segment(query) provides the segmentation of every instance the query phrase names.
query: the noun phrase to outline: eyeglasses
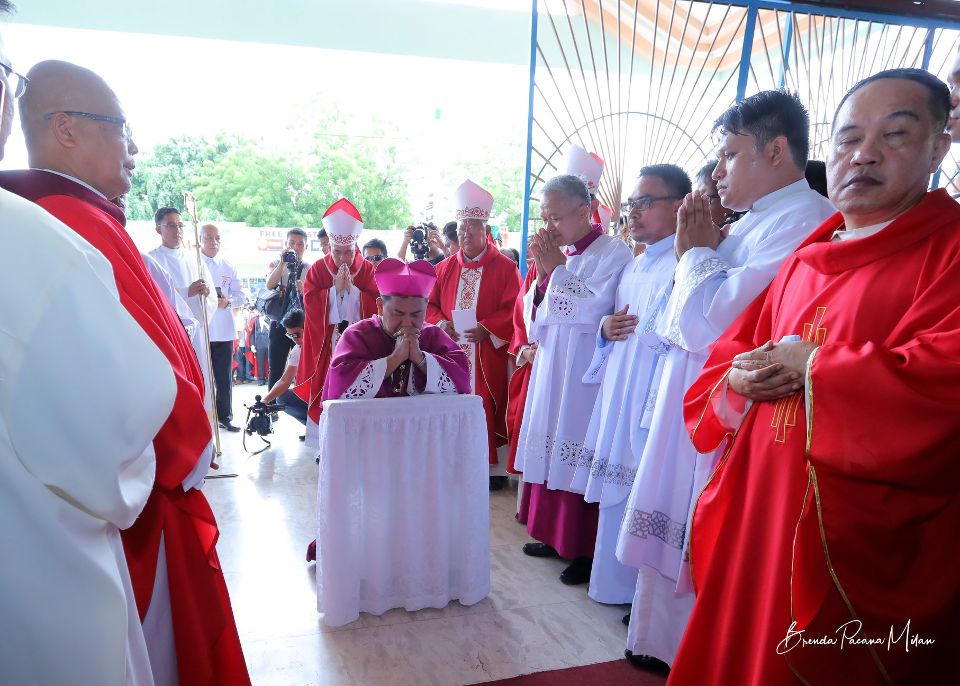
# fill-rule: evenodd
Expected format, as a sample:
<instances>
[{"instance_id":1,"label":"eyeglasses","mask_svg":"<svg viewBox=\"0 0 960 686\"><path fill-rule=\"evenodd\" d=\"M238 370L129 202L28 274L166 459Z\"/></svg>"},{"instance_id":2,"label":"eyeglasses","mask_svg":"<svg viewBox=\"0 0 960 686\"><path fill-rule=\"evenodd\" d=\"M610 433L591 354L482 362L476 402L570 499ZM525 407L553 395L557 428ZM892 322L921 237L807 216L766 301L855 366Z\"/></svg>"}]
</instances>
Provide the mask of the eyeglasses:
<instances>
[{"instance_id":1,"label":"eyeglasses","mask_svg":"<svg viewBox=\"0 0 960 686\"><path fill-rule=\"evenodd\" d=\"M0 67L2 67L9 81L15 76L17 80L12 89L14 99L20 98L24 93L29 80L27 77L13 70L11 66L4 63L0 62Z\"/></svg>"},{"instance_id":2,"label":"eyeglasses","mask_svg":"<svg viewBox=\"0 0 960 686\"><path fill-rule=\"evenodd\" d=\"M683 196L642 196L642 197L627 201L621 204L621 211L628 214L635 211L642 212L650 209L655 202L666 200L679 200Z\"/></svg>"},{"instance_id":3,"label":"eyeglasses","mask_svg":"<svg viewBox=\"0 0 960 686\"><path fill-rule=\"evenodd\" d=\"M286 336L292 340L299 341L303 336L303 332L286 332Z\"/></svg>"},{"instance_id":4,"label":"eyeglasses","mask_svg":"<svg viewBox=\"0 0 960 686\"><path fill-rule=\"evenodd\" d=\"M366 260L373 262L379 262L386 258L381 254L377 254L375 255L370 255L365 257Z\"/></svg>"},{"instance_id":5,"label":"eyeglasses","mask_svg":"<svg viewBox=\"0 0 960 686\"><path fill-rule=\"evenodd\" d=\"M130 141L133 135L132 130L125 118L106 115L102 115L79 111L58 111L69 116L79 116L84 117L93 121L110 123L121 127L121 140L126 141ZM44 115L44 120L50 120L55 112L51 112Z\"/></svg>"},{"instance_id":6,"label":"eyeglasses","mask_svg":"<svg viewBox=\"0 0 960 686\"><path fill-rule=\"evenodd\" d=\"M165 228L172 229L178 229L182 230L185 226L184 222L174 223L169 222L165 222L160 224L160 226Z\"/></svg>"}]
</instances>

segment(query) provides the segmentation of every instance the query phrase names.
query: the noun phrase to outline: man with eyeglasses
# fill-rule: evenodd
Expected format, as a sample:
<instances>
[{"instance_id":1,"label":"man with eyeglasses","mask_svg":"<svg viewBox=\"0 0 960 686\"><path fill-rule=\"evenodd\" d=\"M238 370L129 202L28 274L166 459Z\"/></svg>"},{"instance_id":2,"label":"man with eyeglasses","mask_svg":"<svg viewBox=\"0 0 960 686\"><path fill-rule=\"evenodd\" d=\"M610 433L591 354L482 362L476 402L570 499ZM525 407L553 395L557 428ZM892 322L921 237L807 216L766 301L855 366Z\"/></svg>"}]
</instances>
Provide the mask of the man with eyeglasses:
<instances>
[{"instance_id":1,"label":"man with eyeglasses","mask_svg":"<svg viewBox=\"0 0 960 686\"><path fill-rule=\"evenodd\" d=\"M660 164L643 167L625 208L631 240L646 247L620 274L613 314L603 317L595 333L595 352L583 381L600 386L584 441L585 459L576 464L569 490L583 493L586 503L599 503L600 511L588 596L604 604L628 604L633 600L638 571L617 561L615 552L623 514L651 424L651 414L667 348L653 333L672 287L676 261L674 245L678 208L692 188L688 174L673 164Z\"/></svg>"},{"instance_id":2,"label":"man with eyeglasses","mask_svg":"<svg viewBox=\"0 0 960 686\"><path fill-rule=\"evenodd\" d=\"M427 321L438 326L460 345L469 362L471 392L481 397L487 419L488 444L491 490L499 490L505 485L508 447L506 420L508 382L508 344L513 336L513 307L519 290L520 280L518 269L510 259L502 255L490 236L489 218L494 202L493 195L468 179L455 190L455 202L460 250L453 256L444 260L436 267L437 279L429 300Z\"/></svg>"},{"instance_id":3,"label":"man with eyeglasses","mask_svg":"<svg viewBox=\"0 0 960 686\"><path fill-rule=\"evenodd\" d=\"M4 330L0 340L0 435L0 517L4 527L0 539L0 637L0 684L102 684L106 686L142 686L154 683L119 530L132 524L147 504L159 464L152 441L174 406L177 386L164 341L158 344L127 310L111 265L101 252L45 210L6 190L0 190L0 217L5 228L4 250L0 252L0 305ZM28 81L15 73L0 41L0 159L11 131L14 103ZM64 341L58 332L69 332L70 354L65 354ZM0 0L0 15L12 11L11 3ZM37 262L29 256L39 256L45 276L37 278Z\"/></svg>"},{"instance_id":4,"label":"man with eyeglasses","mask_svg":"<svg viewBox=\"0 0 960 686\"><path fill-rule=\"evenodd\" d=\"M307 423L307 404L290 389L295 380L302 350L301 345L304 329L304 312L298 308L288 312L280 323L285 327L286 335L294 344L289 353L284 370L276 384L272 386L262 400L263 404L269 404L277 400L284 405L284 411L303 425Z\"/></svg>"},{"instance_id":5,"label":"man with eyeglasses","mask_svg":"<svg viewBox=\"0 0 960 686\"><path fill-rule=\"evenodd\" d=\"M323 226L329 237L331 245L330 254L312 265L306 275L303 294L305 325L300 362L297 372L295 391L309 406L306 436L307 446L319 449L318 427L322 409L321 396L329 365L340 337L349 325L377 313L376 298L380 296L374 277L375 263L364 259L357 244L363 229L363 222L358 209L348 199L342 198L327 208L322 219Z\"/></svg>"},{"instance_id":6,"label":"man with eyeglasses","mask_svg":"<svg viewBox=\"0 0 960 686\"><path fill-rule=\"evenodd\" d=\"M206 665L220 683L250 684L226 586L212 543L219 536L215 518L199 487L212 462L212 431L203 401L204 381L197 359L176 313L159 290L124 227L125 217L113 200L128 191L137 148L126 127L105 117L126 121L118 99L102 78L88 70L66 62L49 61L36 64L29 73L30 85L19 105L31 170L0 174L0 183L27 197L67 224L109 260L122 304L163 352L176 377L176 397L171 411L152 441L157 460L152 494L137 521L121 535L156 683L192 683L199 665ZM112 365L115 375L101 369L90 393L100 386L112 392L142 361L132 353L118 353ZM123 417L128 410L117 410L114 418ZM88 634L90 629L77 629L77 636ZM65 678L64 683L78 683L78 678ZM83 406L97 406L88 399Z\"/></svg>"},{"instance_id":7,"label":"man with eyeglasses","mask_svg":"<svg viewBox=\"0 0 960 686\"><path fill-rule=\"evenodd\" d=\"M583 381L594 354L596 333L602 317L613 313L617 286L621 272L633 257L625 243L605 233L593 220L594 208L585 182L577 176L565 174L554 177L543 186L540 208L544 227L530 240L530 253L533 259L534 284L524 297L524 323L529 341L537 343L518 441L515 467L523 473L524 486L518 519L537 542L523 545L524 554L536 557L559 557L572 561L561 573L560 582L571 586L589 581L597 533L599 505L585 502L581 492L572 489L571 481L577 465L590 458L583 444L599 387Z\"/></svg>"},{"instance_id":8,"label":"man with eyeglasses","mask_svg":"<svg viewBox=\"0 0 960 686\"><path fill-rule=\"evenodd\" d=\"M713 128L718 141L717 164L713 174L723 207L746 213L724 236L712 217L709 199L698 191L685 196L679 211L675 246L678 259L672 292L654 332L669 346L651 420L650 430L626 508L617 551L620 561L640 569L629 628L627 658L636 666L661 668L672 663L693 604L688 561L688 524L695 499L712 471L717 455L698 455L683 424L683 396L702 368L711 344L770 283L782 263L812 230L835 211L831 203L810 188L804 176L809 144L809 118L798 97L785 91L763 91L732 106L717 119Z\"/></svg>"}]
</instances>

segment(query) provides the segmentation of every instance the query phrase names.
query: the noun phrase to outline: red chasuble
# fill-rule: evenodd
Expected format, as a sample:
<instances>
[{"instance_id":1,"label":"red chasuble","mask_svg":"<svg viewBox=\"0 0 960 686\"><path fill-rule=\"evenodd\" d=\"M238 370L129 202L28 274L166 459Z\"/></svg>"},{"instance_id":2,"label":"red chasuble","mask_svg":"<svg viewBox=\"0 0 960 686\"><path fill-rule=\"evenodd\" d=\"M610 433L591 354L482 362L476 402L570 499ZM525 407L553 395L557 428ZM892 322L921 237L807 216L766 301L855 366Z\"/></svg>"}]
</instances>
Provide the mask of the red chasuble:
<instances>
[{"instance_id":1,"label":"red chasuble","mask_svg":"<svg viewBox=\"0 0 960 686\"><path fill-rule=\"evenodd\" d=\"M0 185L43 207L99 250L111 262L121 302L164 354L176 375L177 393L173 410L153 441L157 463L156 483L143 512L132 527L120 532L141 620L146 615L153 589L161 536L164 540L180 684L184 686L218 684L250 684L216 547L218 531L214 516L203 494L194 488L185 493L180 483L190 474L212 435L203 400L203 377L191 345L178 317L147 271L139 252L124 229L125 217L116 206L82 185L53 173L32 170L0 173ZM122 373L122 360L116 371Z\"/></svg>"},{"instance_id":2,"label":"red chasuble","mask_svg":"<svg viewBox=\"0 0 960 686\"><path fill-rule=\"evenodd\" d=\"M486 251L477 262L469 262L464 258L462 250L455 255L442 261L436 266L437 280L429 299L426 320L432 324L453 320L453 310L462 307L458 302L458 293L462 270L469 272L481 267L480 289L474 300L478 324L507 343L513 339L513 310L520 284L519 273L514 262L502 254L493 242L488 239ZM489 455L489 464L497 464L497 448L508 443L506 426L508 349L507 344L497 349L489 338L474 347L473 359L469 360L474 370L476 393L482 399L487 422ZM466 352L470 347L461 337L460 345Z\"/></svg>"},{"instance_id":3,"label":"red chasuble","mask_svg":"<svg viewBox=\"0 0 960 686\"><path fill-rule=\"evenodd\" d=\"M729 446L698 501L693 518L690 561L698 597L668 683L705 685L852 684L960 684L960 547L955 545L960 519L960 206L939 189L874 236L843 242L830 242L843 220L838 213L824 223L785 263L769 288L716 343L700 377L686 394L685 418L698 451L708 453L729 438ZM716 412L733 356L794 333L819 344L808 366L805 390L777 402L756 403L748 410L738 431L726 426Z\"/></svg>"},{"instance_id":4,"label":"red chasuble","mask_svg":"<svg viewBox=\"0 0 960 686\"><path fill-rule=\"evenodd\" d=\"M519 474L515 467L515 462L519 436L532 367L531 363L526 363L516 369L510 380L508 391L507 426L509 438L509 454L507 472L513 474ZM508 350L509 354L516 357L522 347L529 344L524 317L524 297L531 287L535 287L536 277L536 266L531 262L525 279L515 301L513 313L514 334Z\"/></svg>"},{"instance_id":5,"label":"red chasuble","mask_svg":"<svg viewBox=\"0 0 960 686\"><path fill-rule=\"evenodd\" d=\"M321 395L332 355L332 343L335 325L329 323L329 303L330 289L334 287L334 278L338 269L333 260L332 256L328 255L311 266L306 275L303 295L305 322L301 356L297 371L295 393L308 403L308 417L318 423L322 408ZM357 248L351 270L353 285L361 291L360 300L361 320L370 317L377 313L376 301L380 294L374 278L375 266L364 258Z\"/></svg>"}]
</instances>

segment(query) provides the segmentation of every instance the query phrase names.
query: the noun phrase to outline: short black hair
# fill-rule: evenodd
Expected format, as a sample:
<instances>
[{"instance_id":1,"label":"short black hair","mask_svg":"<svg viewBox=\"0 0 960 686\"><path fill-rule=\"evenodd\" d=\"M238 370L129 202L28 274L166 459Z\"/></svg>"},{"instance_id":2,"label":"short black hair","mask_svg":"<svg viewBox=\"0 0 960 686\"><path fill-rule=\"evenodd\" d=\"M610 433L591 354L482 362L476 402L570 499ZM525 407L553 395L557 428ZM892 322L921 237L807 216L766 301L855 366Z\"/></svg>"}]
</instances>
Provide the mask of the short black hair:
<instances>
[{"instance_id":1,"label":"short black hair","mask_svg":"<svg viewBox=\"0 0 960 686\"><path fill-rule=\"evenodd\" d=\"M928 71L914 68L896 68L882 71L861 80L848 90L837 106L831 126L831 131L835 128L836 120L840 110L849 97L868 84L883 79L897 79L913 81L922 85L928 89L928 107L938 133L945 131L951 106L949 89L945 83Z\"/></svg>"},{"instance_id":2,"label":"short black hair","mask_svg":"<svg viewBox=\"0 0 960 686\"><path fill-rule=\"evenodd\" d=\"M676 165L664 163L646 166L640 170L639 176L653 176L662 180L666 186L670 194L677 197L684 197L692 191L692 187L690 179L686 172Z\"/></svg>"},{"instance_id":3,"label":"short black hair","mask_svg":"<svg viewBox=\"0 0 960 686\"><path fill-rule=\"evenodd\" d=\"M694 181L699 184L704 184L708 182L712 182L712 175L715 170L718 163L718 159L713 159L704 164L695 174Z\"/></svg>"},{"instance_id":4,"label":"short black hair","mask_svg":"<svg viewBox=\"0 0 960 686\"><path fill-rule=\"evenodd\" d=\"M305 320L304 310L297 308L288 311L283 317L281 322L284 327L288 329L292 328L303 327Z\"/></svg>"},{"instance_id":5,"label":"short black hair","mask_svg":"<svg viewBox=\"0 0 960 686\"><path fill-rule=\"evenodd\" d=\"M163 221L168 215L176 213L177 214L181 214L180 210L176 208L172 207L160 207L156 212L154 216L155 222L155 226L159 227Z\"/></svg>"},{"instance_id":6,"label":"short black hair","mask_svg":"<svg viewBox=\"0 0 960 686\"><path fill-rule=\"evenodd\" d=\"M783 89L759 92L733 105L716 119L712 128L712 133L719 131L737 135L748 134L755 137L757 151L779 136L786 137L793 161L798 169L804 169L809 153L809 116L806 109L796 94Z\"/></svg>"},{"instance_id":7,"label":"short black hair","mask_svg":"<svg viewBox=\"0 0 960 686\"><path fill-rule=\"evenodd\" d=\"M442 230L445 237L451 242L459 244L459 240L457 232L457 226L458 226L456 221L450 221L445 224Z\"/></svg>"},{"instance_id":8,"label":"short black hair","mask_svg":"<svg viewBox=\"0 0 960 686\"><path fill-rule=\"evenodd\" d=\"M520 257L519 252L514 248L507 247L503 248L500 248L500 252L514 261L519 268Z\"/></svg>"},{"instance_id":9,"label":"short black hair","mask_svg":"<svg viewBox=\"0 0 960 686\"><path fill-rule=\"evenodd\" d=\"M317 234L318 240L328 237L325 229L321 228L318 232Z\"/></svg>"},{"instance_id":10,"label":"short black hair","mask_svg":"<svg viewBox=\"0 0 960 686\"><path fill-rule=\"evenodd\" d=\"M810 188L814 190L823 196L828 198L828 188L825 162L818 160L808 160L805 170L805 177Z\"/></svg>"},{"instance_id":11,"label":"short black hair","mask_svg":"<svg viewBox=\"0 0 960 686\"><path fill-rule=\"evenodd\" d=\"M294 235L303 237L302 238L306 241L308 237L307 233L304 229L297 227L289 229L285 237L289 240Z\"/></svg>"},{"instance_id":12,"label":"short black hair","mask_svg":"<svg viewBox=\"0 0 960 686\"><path fill-rule=\"evenodd\" d=\"M387 249L386 244L382 240L377 238L373 238L363 245L362 251L365 251L369 248L375 248L381 251L381 252L385 257L387 254Z\"/></svg>"}]
</instances>

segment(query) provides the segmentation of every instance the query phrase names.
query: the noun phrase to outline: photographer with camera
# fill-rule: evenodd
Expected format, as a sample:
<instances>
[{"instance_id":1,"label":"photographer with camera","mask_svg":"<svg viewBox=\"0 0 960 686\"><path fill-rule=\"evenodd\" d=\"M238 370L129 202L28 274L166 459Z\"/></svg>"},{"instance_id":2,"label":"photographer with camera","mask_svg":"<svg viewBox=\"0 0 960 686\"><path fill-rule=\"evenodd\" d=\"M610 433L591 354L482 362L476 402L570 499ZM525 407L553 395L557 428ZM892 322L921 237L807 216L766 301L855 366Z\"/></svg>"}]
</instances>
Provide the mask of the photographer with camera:
<instances>
[{"instance_id":1,"label":"photographer with camera","mask_svg":"<svg viewBox=\"0 0 960 686\"><path fill-rule=\"evenodd\" d=\"M426 222L415 225L408 226L404 233L404 238L396 256L403 261L407 261L408 246L413 256L413 260L427 260L434 266L447 257L444 248L444 243L437 227L431 222Z\"/></svg>"},{"instance_id":2,"label":"photographer with camera","mask_svg":"<svg viewBox=\"0 0 960 686\"><path fill-rule=\"evenodd\" d=\"M310 267L309 263L303 261L303 255L307 246L307 234L301 227L288 230L286 247L267 278L266 289L282 288L281 315L270 322L270 329L268 353L269 387L273 387L278 382L293 344L286 335L286 331L281 323L286 314L295 309L304 310L302 295L304 284L304 275Z\"/></svg>"},{"instance_id":3,"label":"photographer with camera","mask_svg":"<svg viewBox=\"0 0 960 686\"><path fill-rule=\"evenodd\" d=\"M293 309L286 314L282 321L286 336L294 343L290 351L282 374L276 384L271 387L267 393L259 402L267 406L277 400L284 405L282 410L305 426L307 418L307 404L290 389L295 379L301 356L301 342L304 329L304 312L299 309Z\"/></svg>"}]
</instances>

